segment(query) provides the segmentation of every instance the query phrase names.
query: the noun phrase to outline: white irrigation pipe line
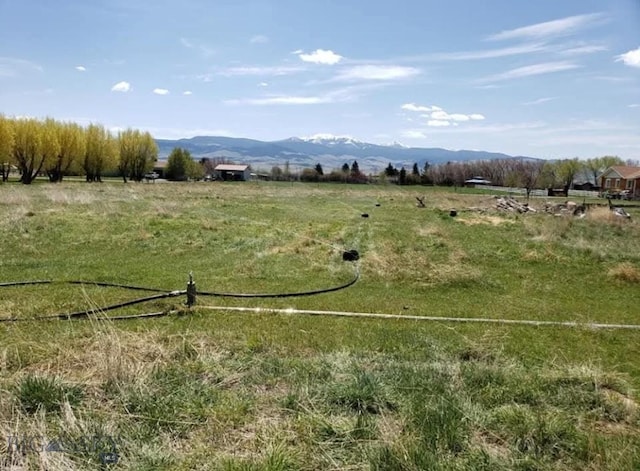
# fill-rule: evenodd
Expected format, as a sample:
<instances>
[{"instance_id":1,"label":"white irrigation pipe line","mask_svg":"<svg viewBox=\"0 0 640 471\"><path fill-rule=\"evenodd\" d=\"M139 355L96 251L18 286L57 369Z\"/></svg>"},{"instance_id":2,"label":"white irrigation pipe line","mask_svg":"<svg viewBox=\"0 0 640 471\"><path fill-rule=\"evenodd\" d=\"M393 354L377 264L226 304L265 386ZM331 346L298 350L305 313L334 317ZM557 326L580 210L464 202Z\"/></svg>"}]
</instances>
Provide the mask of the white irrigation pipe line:
<instances>
[{"instance_id":1,"label":"white irrigation pipe line","mask_svg":"<svg viewBox=\"0 0 640 471\"><path fill-rule=\"evenodd\" d=\"M228 311L262 313L300 314L363 318L407 320L445 322L487 323L517 325L542 326L554 326L578 328L601 329L619 329L640 330L640 325L626 324L585 323L569 321L549 321L484 318L445 317L429 316L403 315L376 313L365 313L334 311L310 310L288 308L284 309L273 308L218 306L196 306L195 309L204 309L220 311Z\"/></svg>"}]
</instances>

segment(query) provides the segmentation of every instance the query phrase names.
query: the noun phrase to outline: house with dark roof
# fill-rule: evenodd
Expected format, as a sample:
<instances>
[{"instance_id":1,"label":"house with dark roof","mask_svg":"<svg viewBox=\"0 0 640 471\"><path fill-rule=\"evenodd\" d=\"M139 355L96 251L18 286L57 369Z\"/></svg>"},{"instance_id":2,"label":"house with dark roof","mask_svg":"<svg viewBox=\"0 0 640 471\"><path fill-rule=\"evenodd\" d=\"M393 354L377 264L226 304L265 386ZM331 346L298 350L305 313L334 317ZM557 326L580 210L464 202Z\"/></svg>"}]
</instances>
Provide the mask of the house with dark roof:
<instances>
[{"instance_id":1,"label":"house with dark roof","mask_svg":"<svg viewBox=\"0 0 640 471\"><path fill-rule=\"evenodd\" d=\"M605 171L600 177L601 189L609 194L618 195L623 192L632 198L640 198L640 167L632 166L612 166Z\"/></svg>"}]
</instances>

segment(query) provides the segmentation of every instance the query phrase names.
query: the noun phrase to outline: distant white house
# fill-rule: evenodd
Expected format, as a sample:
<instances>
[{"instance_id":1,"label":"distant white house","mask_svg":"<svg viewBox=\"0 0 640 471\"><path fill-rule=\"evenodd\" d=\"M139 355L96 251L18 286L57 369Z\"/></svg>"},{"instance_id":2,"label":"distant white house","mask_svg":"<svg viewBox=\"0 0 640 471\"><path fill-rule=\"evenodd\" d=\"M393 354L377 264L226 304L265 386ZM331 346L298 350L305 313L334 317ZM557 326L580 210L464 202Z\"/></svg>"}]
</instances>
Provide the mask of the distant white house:
<instances>
[{"instance_id":1,"label":"distant white house","mask_svg":"<svg viewBox=\"0 0 640 471\"><path fill-rule=\"evenodd\" d=\"M491 181L487 180L480 176L476 176L471 179L467 180L465 180L465 185L468 186L472 187L476 185L491 185Z\"/></svg>"},{"instance_id":2,"label":"distant white house","mask_svg":"<svg viewBox=\"0 0 640 471\"><path fill-rule=\"evenodd\" d=\"M225 164L218 164L214 169L214 176L216 180L235 181L248 181L250 178L250 170L249 165Z\"/></svg>"}]
</instances>

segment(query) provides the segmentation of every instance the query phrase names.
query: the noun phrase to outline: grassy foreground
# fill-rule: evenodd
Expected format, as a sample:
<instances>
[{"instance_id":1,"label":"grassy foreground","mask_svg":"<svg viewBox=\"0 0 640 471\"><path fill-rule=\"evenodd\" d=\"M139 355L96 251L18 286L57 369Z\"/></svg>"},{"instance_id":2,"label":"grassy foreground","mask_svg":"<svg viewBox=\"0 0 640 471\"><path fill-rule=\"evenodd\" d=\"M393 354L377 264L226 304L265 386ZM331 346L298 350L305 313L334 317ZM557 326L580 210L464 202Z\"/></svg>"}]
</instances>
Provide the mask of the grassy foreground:
<instances>
[{"instance_id":1,"label":"grassy foreground","mask_svg":"<svg viewBox=\"0 0 640 471\"><path fill-rule=\"evenodd\" d=\"M640 211L631 209L632 221L615 220L606 209L594 209L583 219L554 217L546 214L509 215L465 209L493 207L492 196L414 187L249 183L65 185L0 185L0 282L40 279L101 281L182 290L191 271L200 290L243 292L301 291L333 286L350 280L354 267L340 258L344 249L359 250L361 279L347 290L301 298L265 299L198 298L198 306L186 315L123 322L79 321L0 323L0 469L160 469L281 470L296 469L447 470L554 469L627 470L640 469L640 360L640 331L324 317L266 313L254 314L207 310L207 306L246 306L439 316L640 324ZM90 308L138 297L140 293L88 285L55 285L0 288L0 318L26 318ZM182 297L117 311L124 315L181 307ZM428 208L415 208L415 196L425 196ZM456 218L448 217L451 207L460 211ZM117 454L117 464L103 464Z\"/></svg>"}]
</instances>

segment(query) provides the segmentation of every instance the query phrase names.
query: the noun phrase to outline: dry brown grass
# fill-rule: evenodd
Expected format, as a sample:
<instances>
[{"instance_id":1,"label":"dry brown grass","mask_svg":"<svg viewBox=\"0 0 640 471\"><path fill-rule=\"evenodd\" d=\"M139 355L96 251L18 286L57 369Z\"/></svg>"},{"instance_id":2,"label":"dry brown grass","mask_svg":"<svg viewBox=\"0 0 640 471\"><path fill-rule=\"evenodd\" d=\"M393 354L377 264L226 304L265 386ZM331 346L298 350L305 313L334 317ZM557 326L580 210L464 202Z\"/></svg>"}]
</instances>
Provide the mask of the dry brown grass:
<instances>
[{"instance_id":1,"label":"dry brown grass","mask_svg":"<svg viewBox=\"0 0 640 471\"><path fill-rule=\"evenodd\" d=\"M461 223L468 225L486 225L499 226L503 224L513 224L515 221L511 219L504 218L499 216L482 214L474 214L476 215L467 216L460 218L455 219Z\"/></svg>"},{"instance_id":2,"label":"dry brown grass","mask_svg":"<svg viewBox=\"0 0 640 471\"><path fill-rule=\"evenodd\" d=\"M636 266L631 263L627 262L623 262L613 267L608 271L608 275L613 278L617 280L634 283L640 283L640 270Z\"/></svg>"}]
</instances>

